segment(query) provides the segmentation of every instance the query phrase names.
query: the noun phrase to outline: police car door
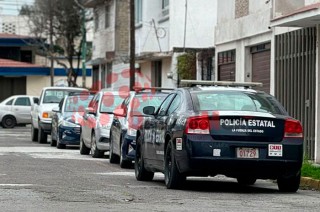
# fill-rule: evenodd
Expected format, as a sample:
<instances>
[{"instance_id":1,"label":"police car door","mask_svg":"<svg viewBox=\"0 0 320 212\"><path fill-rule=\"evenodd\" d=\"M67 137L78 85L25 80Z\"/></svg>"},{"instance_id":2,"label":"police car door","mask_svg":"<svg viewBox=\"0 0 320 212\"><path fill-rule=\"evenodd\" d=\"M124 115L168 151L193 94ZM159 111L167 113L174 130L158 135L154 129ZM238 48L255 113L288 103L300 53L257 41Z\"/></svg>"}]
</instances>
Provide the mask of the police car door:
<instances>
[{"instance_id":1,"label":"police car door","mask_svg":"<svg viewBox=\"0 0 320 212\"><path fill-rule=\"evenodd\" d=\"M157 164L160 168L163 165L164 151L165 136L166 128L166 122L168 117L168 113L167 112L170 105L176 94L174 93L168 96L161 105L157 114L155 118L155 125L154 132L155 136L154 147L156 155Z\"/></svg>"}]
</instances>

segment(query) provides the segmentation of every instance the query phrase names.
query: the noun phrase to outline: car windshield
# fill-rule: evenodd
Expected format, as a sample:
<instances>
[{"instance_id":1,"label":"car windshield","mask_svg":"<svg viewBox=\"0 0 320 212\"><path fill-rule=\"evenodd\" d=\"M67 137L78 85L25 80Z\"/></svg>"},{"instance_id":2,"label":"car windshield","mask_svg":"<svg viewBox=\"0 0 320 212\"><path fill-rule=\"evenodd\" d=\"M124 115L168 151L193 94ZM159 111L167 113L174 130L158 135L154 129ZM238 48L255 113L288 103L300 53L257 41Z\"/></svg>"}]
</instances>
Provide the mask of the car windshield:
<instances>
[{"instance_id":1,"label":"car windshield","mask_svg":"<svg viewBox=\"0 0 320 212\"><path fill-rule=\"evenodd\" d=\"M103 95L100 108L100 112L103 113L113 113L116 108L121 105L125 98L124 96L116 94L108 93Z\"/></svg>"},{"instance_id":2,"label":"car windshield","mask_svg":"<svg viewBox=\"0 0 320 212\"><path fill-rule=\"evenodd\" d=\"M67 94L71 92L72 91L60 90L46 90L44 94L43 101L43 103L59 103L63 97L67 95Z\"/></svg>"},{"instance_id":3,"label":"car windshield","mask_svg":"<svg viewBox=\"0 0 320 212\"><path fill-rule=\"evenodd\" d=\"M65 103L64 111L67 112L84 112L86 107L87 107L89 103L93 97L93 95L75 95L73 96L68 96Z\"/></svg>"},{"instance_id":4,"label":"car windshield","mask_svg":"<svg viewBox=\"0 0 320 212\"><path fill-rule=\"evenodd\" d=\"M132 111L131 115L135 116L144 114L143 113L143 108L147 106L154 106L156 111L163 101L168 94L162 93L155 93L157 94L149 93L145 93L136 95L135 96L132 100L132 104L131 105L132 109L130 110Z\"/></svg>"},{"instance_id":5,"label":"car windshield","mask_svg":"<svg viewBox=\"0 0 320 212\"><path fill-rule=\"evenodd\" d=\"M192 95L193 103L194 101L195 110L202 111L212 111L216 110L223 111L229 110L236 111L245 111L260 112L277 114L286 115L284 108L280 104L273 96L263 93L242 92L238 91L206 91L204 92L193 92Z\"/></svg>"}]
</instances>

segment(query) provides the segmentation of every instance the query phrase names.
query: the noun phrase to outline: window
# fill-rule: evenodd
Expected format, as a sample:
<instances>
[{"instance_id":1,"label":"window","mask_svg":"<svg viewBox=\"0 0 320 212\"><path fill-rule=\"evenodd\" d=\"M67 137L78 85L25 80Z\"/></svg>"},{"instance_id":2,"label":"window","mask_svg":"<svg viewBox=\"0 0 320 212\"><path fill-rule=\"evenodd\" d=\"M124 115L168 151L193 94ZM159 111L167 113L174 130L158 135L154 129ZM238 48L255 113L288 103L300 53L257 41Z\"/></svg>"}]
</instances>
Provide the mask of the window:
<instances>
[{"instance_id":1,"label":"window","mask_svg":"<svg viewBox=\"0 0 320 212\"><path fill-rule=\"evenodd\" d=\"M14 105L19 106L29 106L31 105L30 100L28 97L19 97L21 98L17 98Z\"/></svg>"},{"instance_id":2,"label":"window","mask_svg":"<svg viewBox=\"0 0 320 212\"><path fill-rule=\"evenodd\" d=\"M219 52L218 55L218 62L219 66L221 64L231 63L234 63L236 58L236 54L235 50L229 50L231 51Z\"/></svg>"},{"instance_id":3,"label":"window","mask_svg":"<svg viewBox=\"0 0 320 212\"><path fill-rule=\"evenodd\" d=\"M207 91L203 92L196 92L192 93L192 99L197 111L209 111L216 110L223 111L227 110L238 111L248 111L266 113L279 114L284 115L285 111L275 98L267 94L259 93L255 93L232 91Z\"/></svg>"},{"instance_id":4,"label":"window","mask_svg":"<svg viewBox=\"0 0 320 212\"><path fill-rule=\"evenodd\" d=\"M110 6L108 3L105 7L105 28L108 28L110 25Z\"/></svg>"},{"instance_id":5,"label":"window","mask_svg":"<svg viewBox=\"0 0 320 212\"><path fill-rule=\"evenodd\" d=\"M169 15L169 0L162 0L162 15L165 16Z\"/></svg>"},{"instance_id":6,"label":"window","mask_svg":"<svg viewBox=\"0 0 320 212\"><path fill-rule=\"evenodd\" d=\"M94 11L94 28L96 32L99 28L99 16L98 11L96 8Z\"/></svg>"},{"instance_id":7,"label":"window","mask_svg":"<svg viewBox=\"0 0 320 212\"><path fill-rule=\"evenodd\" d=\"M138 24L142 22L142 0L135 0L135 24Z\"/></svg>"},{"instance_id":8,"label":"window","mask_svg":"<svg viewBox=\"0 0 320 212\"><path fill-rule=\"evenodd\" d=\"M175 96L175 94L170 94L164 101L161 106L159 110L158 116L159 115L160 116L162 116L166 115L167 110L172 100Z\"/></svg>"},{"instance_id":9,"label":"window","mask_svg":"<svg viewBox=\"0 0 320 212\"><path fill-rule=\"evenodd\" d=\"M168 114L170 114L174 112L180 105L181 103L181 99L180 95L177 95L173 101L172 102L168 110Z\"/></svg>"},{"instance_id":10,"label":"window","mask_svg":"<svg viewBox=\"0 0 320 212\"><path fill-rule=\"evenodd\" d=\"M7 105L12 105L13 101L13 99L12 99L5 104Z\"/></svg>"},{"instance_id":11,"label":"window","mask_svg":"<svg viewBox=\"0 0 320 212\"><path fill-rule=\"evenodd\" d=\"M162 0L162 9L167 9L169 6L169 0Z\"/></svg>"}]
</instances>

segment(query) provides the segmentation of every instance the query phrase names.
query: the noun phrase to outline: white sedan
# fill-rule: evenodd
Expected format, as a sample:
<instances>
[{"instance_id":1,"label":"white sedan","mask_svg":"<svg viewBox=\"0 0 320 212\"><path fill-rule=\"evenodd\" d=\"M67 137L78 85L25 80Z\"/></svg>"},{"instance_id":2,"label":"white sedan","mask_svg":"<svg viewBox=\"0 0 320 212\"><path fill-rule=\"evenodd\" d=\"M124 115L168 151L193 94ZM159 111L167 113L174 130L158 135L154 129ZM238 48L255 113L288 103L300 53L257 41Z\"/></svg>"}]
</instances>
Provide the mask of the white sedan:
<instances>
[{"instance_id":1,"label":"white sedan","mask_svg":"<svg viewBox=\"0 0 320 212\"><path fill-rule=\"evenodd\" d=\"M0 104L0 124L5 128L12 128L19 124L30 124L31 122L31 118L30 111L31 113L31 108L34 104L35 101L38 101L38 97L34 96L24 95L15 95L3 100Z\"/></svg>"}]
</instances>

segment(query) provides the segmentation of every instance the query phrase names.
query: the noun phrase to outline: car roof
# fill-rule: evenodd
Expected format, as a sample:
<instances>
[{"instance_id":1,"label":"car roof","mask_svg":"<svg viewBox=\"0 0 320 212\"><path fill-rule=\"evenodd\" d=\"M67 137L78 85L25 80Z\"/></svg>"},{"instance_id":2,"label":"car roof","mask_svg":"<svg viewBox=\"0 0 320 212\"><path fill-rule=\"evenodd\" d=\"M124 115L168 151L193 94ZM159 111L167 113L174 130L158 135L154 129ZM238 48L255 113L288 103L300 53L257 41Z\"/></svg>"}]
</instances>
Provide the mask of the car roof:
<instances>
[{"instance_id":1,"label":"car roof","mask_svg":"<svg viewBox=\"0 0 320 212\"><path fill-rule=\"evenodd\" d=\"M63 87L55 86L57 87L52 86L54 87L44 87L43 90L58 90L56 89L63 90L77 90L82 91L86 91L89 90L85 88L71 87Z\"/></svg>"},{"instance_id":2,"label":"car roof","mask_svg":"<svg viewBox=\"0 0 320 212\"><path fill-rule=\"evenodd\" d=\"M34 97L39 98L39 96L29 95L13 95L11 96L5 99L7 99L11 98L16 97L14 98L19 97Z\"/></svg>"}]
</instances>

